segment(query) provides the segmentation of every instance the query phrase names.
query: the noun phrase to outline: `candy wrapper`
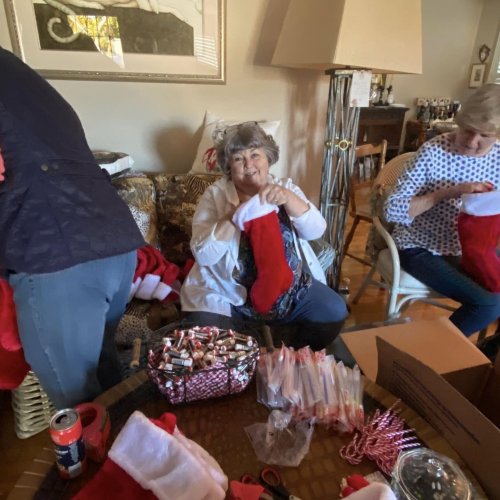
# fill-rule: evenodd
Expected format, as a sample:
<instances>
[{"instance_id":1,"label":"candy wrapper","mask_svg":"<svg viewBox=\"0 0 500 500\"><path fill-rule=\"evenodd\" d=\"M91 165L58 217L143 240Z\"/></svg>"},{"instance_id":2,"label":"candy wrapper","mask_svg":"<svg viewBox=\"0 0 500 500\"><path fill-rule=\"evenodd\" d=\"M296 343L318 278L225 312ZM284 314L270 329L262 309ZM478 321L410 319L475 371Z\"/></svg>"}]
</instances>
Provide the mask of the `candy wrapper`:
<instances>
[{"instance_id":1,"label":"candy wrapper","mask_svg":"<svg viewBox=\"0 0 500 500\"><path fill-rule=\"evenodd\" d=\"M337 363L332 355L326 355L324 351L314 352L307 347L296 351L283 345L280 350L262 355L258 363L257 379L259 390L258 401L272 409L281 408L291 413L295 420L302 421L313 419L317 423L323 424L340 432L350 433L364 424L364 413L362 401L363 389L363 378L357 365L352 369L344 366L342 362Z\"/></svg>"},{"instance_id":2,"label":"candy wrapper","mask_svg":"<svg viewBox=\"0 0 500 500\"><path fill-rule=\"evenodd\" d=\"M298 466L309 450L311 440L314 429L312 422L306 421L296 422L292 420L292 414L277 410L273 410L269 415L267 423L256 423L245 428L245 430L251 442L257 457L261 461L268 464L293 467Z\"/></svg>"}]
</instances>

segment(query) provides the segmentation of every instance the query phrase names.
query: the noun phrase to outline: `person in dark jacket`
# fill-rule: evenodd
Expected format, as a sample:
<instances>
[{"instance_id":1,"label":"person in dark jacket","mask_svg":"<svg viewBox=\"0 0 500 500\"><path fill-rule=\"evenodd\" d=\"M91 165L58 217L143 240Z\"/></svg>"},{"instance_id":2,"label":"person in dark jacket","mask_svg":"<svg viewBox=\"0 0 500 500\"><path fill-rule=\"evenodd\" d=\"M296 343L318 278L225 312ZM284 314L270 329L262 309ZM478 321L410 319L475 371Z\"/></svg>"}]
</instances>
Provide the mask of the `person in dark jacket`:
<instances>
[{"instance_id":1,"label":"person in dark jacket","mask_svg":"<svg viewBox=\"0 0 500 500\"><path fill-rule=\"evenodd\" d=\"M136 263L136 249L145 244L128 208L115 191L108 174L98 166L88 146L80 120L70 105L45 79L14 55L0 47L0 150L5 172L0 172L0 265L13 289L20 336L26 359L55 406L61 408L89 400L121 380L121 368L114 343L114 333L126 305Z\"/></svg>"}]
</instances>

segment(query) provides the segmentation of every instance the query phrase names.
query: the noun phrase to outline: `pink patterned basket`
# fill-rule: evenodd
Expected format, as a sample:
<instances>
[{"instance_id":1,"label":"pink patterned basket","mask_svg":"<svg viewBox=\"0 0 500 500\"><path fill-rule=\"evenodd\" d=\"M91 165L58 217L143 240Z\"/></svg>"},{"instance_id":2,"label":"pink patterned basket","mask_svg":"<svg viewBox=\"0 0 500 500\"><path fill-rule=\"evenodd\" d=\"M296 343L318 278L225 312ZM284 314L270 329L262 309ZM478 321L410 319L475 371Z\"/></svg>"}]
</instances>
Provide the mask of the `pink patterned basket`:
<instances>
[{"instance_id":1,"label":"pink patterned basket","mask_svg":"<svg viewBox=\"0 0 500 500\"><path fill-rule=\"evenodd\" d=\"M216 362L210 366L200 367L194 367L190 369L173 369L165 368L164 358L165 348L162 344L158 345L149 352L147 370L149 377L171 404L181 404L201 400L225 396L242 392L250 382L254 374L259 352L258 343L254 340L254 348L247 354L243 360L231 359ZM175 332L180 333L188 330Z\"/></svg>"}]
</instances>

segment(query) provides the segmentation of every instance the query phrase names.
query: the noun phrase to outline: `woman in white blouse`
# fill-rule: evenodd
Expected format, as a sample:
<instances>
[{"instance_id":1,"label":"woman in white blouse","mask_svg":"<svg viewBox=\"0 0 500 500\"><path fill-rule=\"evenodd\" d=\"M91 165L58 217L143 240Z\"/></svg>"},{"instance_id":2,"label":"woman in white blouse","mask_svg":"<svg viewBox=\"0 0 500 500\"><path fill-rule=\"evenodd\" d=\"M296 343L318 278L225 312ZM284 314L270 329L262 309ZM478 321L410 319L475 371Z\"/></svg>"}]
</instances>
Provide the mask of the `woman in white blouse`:
<instances>
[{"instance_id":1,"label":"woman in white blouse","mask_svg":"<svg viewBox=\"0 0 500 500\"><path fill-rule=\"evenodd\" d=\"M500 85L489 84L479 88L469 99L455 119L460 128L455 132L440 135L423 144L415 156L409 163L397 186L388 198L385 208L386 220L396 223L393 235L399 250L401 266L412 275L441 294L459 302L461 306L451 315L450 320L467 336L482 329L500 317L500 294L489 292L477 283L460 268L461 249L457 228L461 194L500 190Z\"/></svg>"},{"instance_id":2,"label":"woman in white blouse","mask_svg":"<svg viewBox=\"0 0 500 500\"><path fill-rule=\"evenodd\" d=\"M272 324L294 324L302 327L302 332L291 342L296 348L308 344L314 349L320 349L330 344L338 334L347 314L346 305L342 298L325 284L325 277L317 259L307 241L321 237L326 227L326 222L315 206L309 202L302 191L289 179L279 179L269 174L269 167L278 160L279 150L274 140L254 121L230 127L226 130L216 148L218 161L225 175L207 189L201 198L194 216L191 247L196 263L184 283L181 293L182 308L188 321L198 324L226 326L233 320L257 321ZM239 206L252 200L258 204L272 204L277 211L284 252L286 261L291 271L291 285L278 296L267 312L259 312L252 300L252 288L257 278L255 252L246 233L232 221ZM272 237L269 233L269 246Z\"/></svg>"}]
</instances>

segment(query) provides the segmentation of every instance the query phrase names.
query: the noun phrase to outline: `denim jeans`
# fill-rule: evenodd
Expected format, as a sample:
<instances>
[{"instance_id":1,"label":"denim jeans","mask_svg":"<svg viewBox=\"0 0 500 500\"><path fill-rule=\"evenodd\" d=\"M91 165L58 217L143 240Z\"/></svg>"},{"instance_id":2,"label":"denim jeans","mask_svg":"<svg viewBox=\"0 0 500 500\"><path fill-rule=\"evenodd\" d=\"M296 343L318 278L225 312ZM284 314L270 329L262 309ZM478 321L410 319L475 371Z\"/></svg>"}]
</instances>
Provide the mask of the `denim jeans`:
<instances>
[{"instance_id":1,"label":"denim jeans","mask_svg":"<svg viewBox=\"0 0 500 500\"><path fill-rule=\"evenodd\" d=\"M326 285L314 279L312 284L305 295L287 317L281 320L267 322L270 326L287 332L285 343L297 348L310 345L313 350L318 350L326 347L337 337L348 314L345 302L342 297ZM188 312L184 313L185 320L190 324L205 325L215 325L221 328L241 328L241 324L251 324L253 320L240 314L237 310L233 309L232 317L206 312ZM285 328L289 326L294 328Z\"/></svg>"},{"instance_id":2,"label":"denim jeans","mask_svg":"<svg viewBox=\"0 0 500 500\"><path fill-rule=\"evenodd\" d=\"M83 263L60 271L42 274L13 273L8 278L13 289L18 319L19 333L26 359L38 377L41 384L57 408L70 407L82 402L91 400L103 391L122 380L121 368L114 340L115 331L126 306L136 262L136 251L130 253Z\"/></svg>"},{"instance_id":3,"label":"denim jeans","mask_svg":"<svg viewBox=\"0 0 500 500\"><path fill-rule=\"evenodd\" d=\"M399 250L401 267L407 272L423 283L439 293L460 303L460 307L450 316L450 320L467 336L483 329L500 317L500 294L490 292L477 283L460 268L459 257L434 255L422 248Z\"/></svg>"}]
</instances>

